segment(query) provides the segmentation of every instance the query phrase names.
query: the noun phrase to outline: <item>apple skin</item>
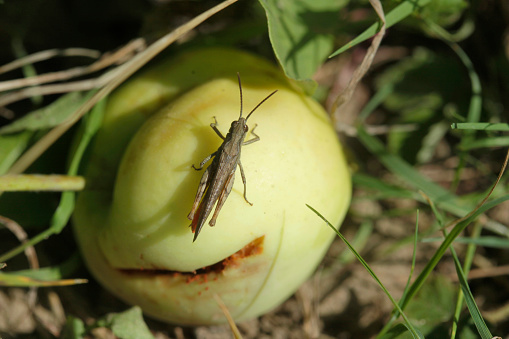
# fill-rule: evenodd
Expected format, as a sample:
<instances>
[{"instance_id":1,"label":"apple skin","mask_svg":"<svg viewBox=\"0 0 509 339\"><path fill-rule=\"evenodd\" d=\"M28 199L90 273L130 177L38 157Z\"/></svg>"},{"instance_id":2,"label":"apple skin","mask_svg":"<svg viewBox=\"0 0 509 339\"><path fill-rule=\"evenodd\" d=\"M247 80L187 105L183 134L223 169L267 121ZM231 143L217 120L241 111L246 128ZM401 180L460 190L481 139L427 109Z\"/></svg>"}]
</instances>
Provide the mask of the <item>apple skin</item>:
<instances>
[{"instance_id":1,"label":"apple skin","mask_svg":"<svg viewBox=\"0 0 509 339\"><path fill-rule=\"evenodd\" d=\"M79 194L73 219L75 235L86 263L97 280L110 291L129 304L139 305L149 316L175 324L198 325L224 323L226 319L213 296L219 296L236 322L261 315L282 303L310 276L322 259L335 235L305 204L312 205L334 225L340 225L348 208L351 195L351 181L349 169L339 141L324 109L291 82L273 65L255 56L237 50L213 48L193 50L150 66L132 78L109 97L101 129L96 137L85 168L87 188ZM239 118L240 104L237 71L242 79L244 117L273 90L279 91L259 107L247 121L251 131L254 125L261 140L242 147L241 158L247 181L247 196L253 207L244 200L242 180L238 168L233 188L218 217L216 226L210 227L207 221L195 243L188 218L203 171L191 169L223 143L210 126L216 116L219 130L226 136L231 122ZM253 137L249 132L246 141Z\"/></svg>"}]
</instances>

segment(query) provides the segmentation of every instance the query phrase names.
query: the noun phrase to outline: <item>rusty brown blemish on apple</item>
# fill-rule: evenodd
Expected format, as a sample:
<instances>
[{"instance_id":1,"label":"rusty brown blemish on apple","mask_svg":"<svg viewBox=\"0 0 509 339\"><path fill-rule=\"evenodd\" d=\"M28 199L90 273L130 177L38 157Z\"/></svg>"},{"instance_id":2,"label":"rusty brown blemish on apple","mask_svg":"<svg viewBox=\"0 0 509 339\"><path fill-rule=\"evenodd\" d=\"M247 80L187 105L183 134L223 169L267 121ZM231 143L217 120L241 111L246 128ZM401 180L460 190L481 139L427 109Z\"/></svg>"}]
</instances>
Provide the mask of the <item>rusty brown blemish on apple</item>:
<instances>
[{"instance_id":1,"label":"rusty brown blemish on apple","mask_svg":"<svg viewBox=\"0 0 509 339\"><path fill-rule=\"evenodd\" d=\"M213 273L216 275L224 271L229 268L240 266L242 260L248 257L254 256L262 253L263 249L264 235L254 240L235 253L215 264L202 268L192 272L183 272L158 269L146 269L142 268L138 269L124 269L120 270L122 273L130 275L162 275L171 276L175 278L181 277L185 279L186 283L207 283L209 279L209 275Z\"/></svg>"}]
</instances>

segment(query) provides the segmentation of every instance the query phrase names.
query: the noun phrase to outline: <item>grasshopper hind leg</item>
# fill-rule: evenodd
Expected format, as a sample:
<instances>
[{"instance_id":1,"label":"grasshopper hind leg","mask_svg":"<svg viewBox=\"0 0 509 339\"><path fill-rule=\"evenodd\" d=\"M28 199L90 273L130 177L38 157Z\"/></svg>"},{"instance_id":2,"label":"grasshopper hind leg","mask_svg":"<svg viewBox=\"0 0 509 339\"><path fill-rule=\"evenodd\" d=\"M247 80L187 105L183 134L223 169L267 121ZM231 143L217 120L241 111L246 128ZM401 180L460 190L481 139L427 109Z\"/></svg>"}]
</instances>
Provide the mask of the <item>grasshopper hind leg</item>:
<instances>
[{"instance_id":1,"label":"grasshopper hind leg","mask_svg":"<svg viewBox=\"0 0 509 339\"><path fill-rule=\"evenodd\" d=\"M214 226L216 222L216 219L221 209L232 189L235 177L235 173L231 173L233 174L230 174L220 195L217 201L217 202L214 213L209 223L210 226Z\"/></svg>"},{"instance_id":2,"label":"grasshopper hind leg","mask_svg":"<svg viewBox=\"0 0 509 339\"><path fill-rule=\"evenodd\" d=\"M199 205L207 186L207 182L210 174L209 168L207 168L204 173L200 181L198 188L193 205L191 211L187 217L189 220L193 220L193 224L192 225L194 224L194 217Z\"/></svg>"},{"instance_id":3,"label":"grasshopper hind leg","mask_svg":"<svg viewBox=\"0 0 509 339\"><path fill-rule=\"evenodd\" d=\"M247 198L246 193L247 187L246 183L246 179L242 165L240 161L240 159L238 163L240 170L242 179L244 187L244 193L243 195L246 202L252 206L253 204Z\"/></svg>"}]
</instances>

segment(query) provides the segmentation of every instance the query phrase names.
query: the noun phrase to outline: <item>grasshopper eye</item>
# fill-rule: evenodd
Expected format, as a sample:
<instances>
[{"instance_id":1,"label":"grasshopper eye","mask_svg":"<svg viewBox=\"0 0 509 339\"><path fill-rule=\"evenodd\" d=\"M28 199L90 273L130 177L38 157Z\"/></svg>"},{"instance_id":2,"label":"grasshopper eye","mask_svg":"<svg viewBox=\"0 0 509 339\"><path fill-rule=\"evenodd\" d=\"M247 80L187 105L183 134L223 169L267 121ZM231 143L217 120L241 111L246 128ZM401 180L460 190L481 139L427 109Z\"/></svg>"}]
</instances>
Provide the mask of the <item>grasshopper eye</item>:
<instances>
[{"instance_id":1,"label":"grasshopper eye","mask_svg":"<svg viewBox=\"0 0 509 339\"><path fill-rule=\"evenodd\" d=\"M244 125L244 132L248 132L248 128L249 129L247 125Z\"/></svg>"}]
</instances>

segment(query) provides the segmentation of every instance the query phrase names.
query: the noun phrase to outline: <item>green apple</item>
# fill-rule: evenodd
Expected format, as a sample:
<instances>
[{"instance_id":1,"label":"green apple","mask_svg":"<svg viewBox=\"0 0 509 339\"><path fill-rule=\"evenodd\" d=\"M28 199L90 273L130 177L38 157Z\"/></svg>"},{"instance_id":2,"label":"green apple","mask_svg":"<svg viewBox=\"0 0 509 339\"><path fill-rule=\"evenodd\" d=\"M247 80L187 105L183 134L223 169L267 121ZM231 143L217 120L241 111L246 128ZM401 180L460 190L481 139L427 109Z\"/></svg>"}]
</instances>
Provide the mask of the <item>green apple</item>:
<instances>
[{"instance_id":1,"label":"green apple","mask_svg":"<svg viewBox=\"0 0 509 339\"><path fill-rule=\"evenodd\" d=\"M305 204L311 205L339 227L349 206L351 191L350 173L339 141L323 108L286 79L281 71L267 61L243 52L229 49L199 49L182 54L149 67L128 81L109 98L102 128L96 137L86 167L87 189L79 194L73 221L76 236L87 265L95 277L110 291L128 303L138 305L150 316L173 323L191 325L220 323L227 321L213 296L221 298L236 322L258 316L282 303L310 276L323 257L335 235ZM247 182L247 196L253 207L243 199L244 185L237 169L233 188L212 228L206 222L195 243L188 218L203 171L195 171L192 167L217 150L223 141L209 126L216 117L219 131L225 136L231 123L239 118L240 105L237 71L242 79L244 116L274 90L279 91L260 106L247 121L251 130L255 126L259 141L242 147L241 159ZM248 132L246 140L254 137Z\"/></svg>"}]
</instances>

